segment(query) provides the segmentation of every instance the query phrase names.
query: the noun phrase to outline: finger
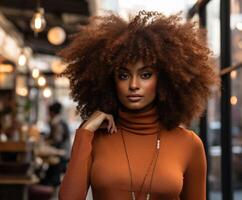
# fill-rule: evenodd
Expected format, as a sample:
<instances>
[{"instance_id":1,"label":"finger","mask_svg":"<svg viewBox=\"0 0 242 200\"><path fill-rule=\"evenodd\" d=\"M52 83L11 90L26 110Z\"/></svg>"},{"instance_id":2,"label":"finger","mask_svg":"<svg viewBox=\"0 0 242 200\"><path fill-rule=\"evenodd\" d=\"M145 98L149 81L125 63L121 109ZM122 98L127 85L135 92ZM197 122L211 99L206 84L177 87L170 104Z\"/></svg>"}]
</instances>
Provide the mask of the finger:
<instances>
[{"instance_id":1,"label":"finger","mask_svg":"<svg viewBox=\"0 0 242 200\"><path fill-rule=\"evenodd\" d=\"M117 132L117 128L114 120L112 116L112 130L113 132Z\"/></svg>"},{"instance_id":2,"label":"finger","mask_svg":"<svg viewBox=\"0 0 242 200\"><path fill-rule=\"evenodd\" d=\"M112 121L108 115L107 118L106 118L108 122L108 127L107 128L109 133L110 131L110 130L112 127Z\"/></svg>"},{"instance_id":3,"label":"finger","mask_svg":"<svg viewBox=\"0 0 242 200\"><path fill-rule=\"evenodd\" d=\"M112 123L111 133L113 133L115 129L113 124Z\"/></svg>"},{"instance_id":4,"label":"finger","mask_svg":"<svg viewBox=\"0 0 242 200\"><path fill-rule=\"evenodd\" d=\"M115 132L118 132L117 126L115 124Z\"/></svg>"},{"instance_id":5,"label":"finger","mask_svg":"<svg viewBox=\"0 0 242 200\"><path fill-rule=\"evenodd\" d=\"M112 115L110 116L109 116L111 124L111 128L110 133L114 133L116 128L115 125L115 123Z\"/></svg>"},{"instance_id":6,"label":"finger","mask_svg":"<svg viewBox=\"0 0 242 200\"><path fill-rule=\"evenodd\" d=\"M115 123L115 121L113 121L114 131L117 132L117 127Z\"/></svg>"},{"instance_id":7,"label":"finger","mask_svg":"<svg viewBox=\"0 0 242 200\"><path fill-rule=\"evenodd\" d=\"M116 130L116 126L114 120L112 118L112 133L116 132L117 128Z\"/></svg>"}]
</instances>

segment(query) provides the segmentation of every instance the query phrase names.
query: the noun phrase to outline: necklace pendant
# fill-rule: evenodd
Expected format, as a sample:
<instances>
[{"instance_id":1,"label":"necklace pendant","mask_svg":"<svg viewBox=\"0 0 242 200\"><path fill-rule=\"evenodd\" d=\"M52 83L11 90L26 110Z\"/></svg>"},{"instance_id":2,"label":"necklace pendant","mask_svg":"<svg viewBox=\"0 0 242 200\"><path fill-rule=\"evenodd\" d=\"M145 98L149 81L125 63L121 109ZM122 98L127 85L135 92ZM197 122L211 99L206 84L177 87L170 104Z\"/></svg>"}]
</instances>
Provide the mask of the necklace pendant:
<instances>
[{"instance_id":1,"label":"necklace pendant","mask_svg":"<svg viewBox=\"0 0 242 200\"><path fill-rule=\"evenodd\" d=\"M146 198L146 200L149 200L150 198L150 193L147 193Z\"/></svg>"},{"instance_id":2,"label":"necklace pendant","mask_svg":"<svg viewBox=\"0 0 242 200\"><path fill-rule=\"evenodd\" d=\"M136 200L135 196L135 192L132 191L131 193L132 195L132 200Z\"/></svg>"}]
</instances>

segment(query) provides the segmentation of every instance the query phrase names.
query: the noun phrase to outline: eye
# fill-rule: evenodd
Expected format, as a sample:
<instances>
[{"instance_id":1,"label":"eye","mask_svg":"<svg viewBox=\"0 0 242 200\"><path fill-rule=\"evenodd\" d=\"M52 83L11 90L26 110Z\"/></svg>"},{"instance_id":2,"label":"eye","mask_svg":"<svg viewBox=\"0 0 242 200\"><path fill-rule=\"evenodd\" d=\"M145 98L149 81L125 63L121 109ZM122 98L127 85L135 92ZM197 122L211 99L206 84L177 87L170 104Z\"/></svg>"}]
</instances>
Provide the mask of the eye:
<instances>
[{"instance_id":1,"label":"eye","mask_svg":"<svg viewBox=\"0 0 242 200\"><path fill-rule=\"evenodd\" d=\"M129 77L128 73L124 72L119 72L118 74L118 78L121 80L127 80Z\"/></svg>"},{"instance_id":2,"label":"eye","mask_svg":"<svg viewBox=\"0 0 242 200\"><path fill-rule=\"evenodd\" d=\"M150 72L145 72L141 73L141 78L144 79L149 79L152 75L152 73Z\"/></svg>"}]
</instances>

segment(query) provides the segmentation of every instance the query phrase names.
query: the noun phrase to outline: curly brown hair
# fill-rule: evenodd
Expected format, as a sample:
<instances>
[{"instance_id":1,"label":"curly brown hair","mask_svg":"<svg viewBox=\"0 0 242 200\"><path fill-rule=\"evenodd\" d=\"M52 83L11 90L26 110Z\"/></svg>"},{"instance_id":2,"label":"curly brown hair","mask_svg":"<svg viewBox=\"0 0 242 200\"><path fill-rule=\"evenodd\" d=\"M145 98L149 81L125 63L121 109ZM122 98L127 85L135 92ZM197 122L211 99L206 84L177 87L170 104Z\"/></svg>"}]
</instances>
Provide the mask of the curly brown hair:
<instances>
[{"instance_id":1,"label":"curly brown hair","mask_svg":"<svg viewBox=\"0 0 242 200\"><path fill-rule=\"evenodd\" d=\"M215 72L209 58L211 53L204 41L204 32L197 28L195 23L190 22L182 23L182 19L179 14L173 15L167 17L160 13L142 11L128 22L113 13L102 17L94 17L90 19L90 23L73 36L72 41L69 45L58 54L68 63L67 69L61 74L70 79L71 98L78 103L77 109L83 119L87 119L94 111L98 109L104 112L112 114L117 118L117 111L119 106L119 102L116 95L114 79L114 72L117 68L142 60L144 64L151 64L156 66L158 70L157 105L160 117L160 121L169 131L181 124L189 125L194 118L200 116L204 109L208 99L211 95L214 88L220 84L219 77Z\"/></svg>"}]
</instances>

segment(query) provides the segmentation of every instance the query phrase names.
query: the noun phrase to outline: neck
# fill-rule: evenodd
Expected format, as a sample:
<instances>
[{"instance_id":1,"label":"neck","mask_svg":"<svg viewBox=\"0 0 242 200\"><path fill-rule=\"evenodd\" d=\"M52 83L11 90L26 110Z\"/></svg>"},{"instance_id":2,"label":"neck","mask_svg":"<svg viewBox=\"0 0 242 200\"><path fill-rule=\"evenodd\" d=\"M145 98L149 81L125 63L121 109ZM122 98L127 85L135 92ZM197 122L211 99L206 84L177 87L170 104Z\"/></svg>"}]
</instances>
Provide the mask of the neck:
<instances>
[{"instance_id":1,"label":"neck","mask_svg":"<svg viewBox=\"0 0 242 200\"><path fill-rule=\"evenodd\" d=\"M127 132L136 134L143 135L155 134L160 131L161 127L158 114L157 111L156 106L152 105L152 107L150 104L150 106L137 112L125 112L127 111L120 108L118 114L118 124L122 130L126 131Z\"/></svg>"}]
</instances>

